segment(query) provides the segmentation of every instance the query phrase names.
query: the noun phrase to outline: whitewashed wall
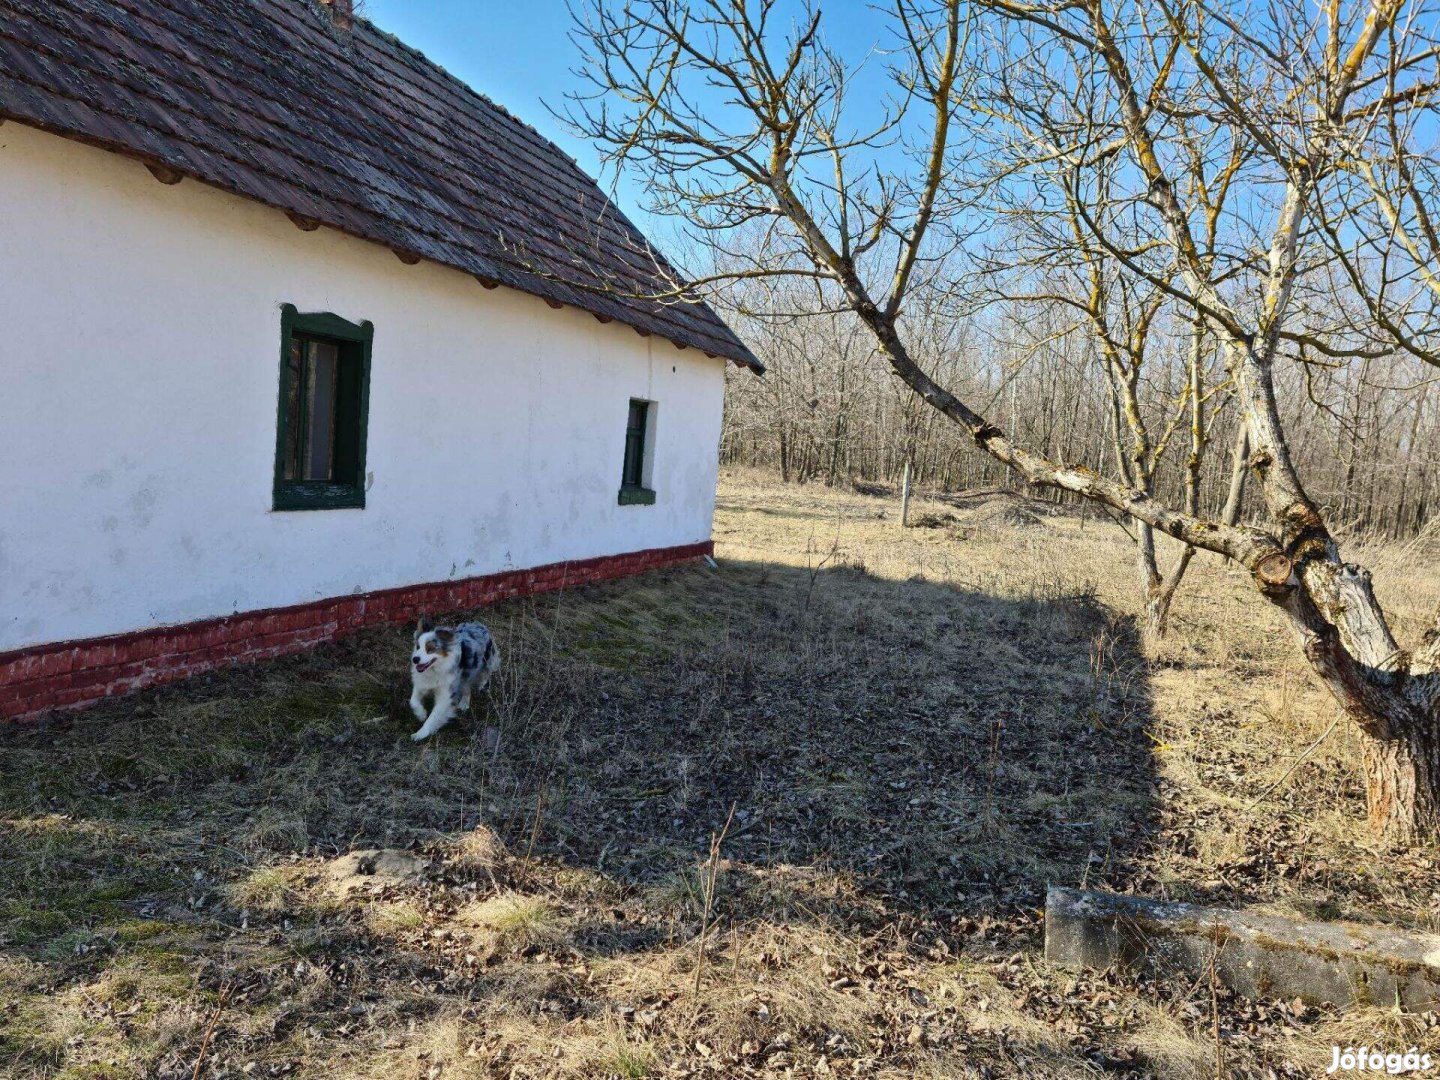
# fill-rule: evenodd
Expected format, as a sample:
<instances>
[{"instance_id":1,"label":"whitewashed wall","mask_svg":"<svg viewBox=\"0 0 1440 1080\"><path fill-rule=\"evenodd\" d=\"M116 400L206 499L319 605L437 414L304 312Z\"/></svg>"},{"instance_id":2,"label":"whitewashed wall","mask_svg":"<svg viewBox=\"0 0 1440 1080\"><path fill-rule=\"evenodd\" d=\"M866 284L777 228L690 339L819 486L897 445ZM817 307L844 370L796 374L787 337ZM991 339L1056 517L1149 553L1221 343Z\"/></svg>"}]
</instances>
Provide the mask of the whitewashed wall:
<instances>
[{"instance_id":1,"label":"whitewashed wall","mask_svg":"<svg viewBox=\"0 0 1440 1080\"><path fill-rule=\"evenodd\" d=\"M162 187L140 164L12 123L0 126L0 651L377 589L709 539L713 508L725 362L505 289L485 290L469 275L425 263L407 268L385 249L326 230L302 234L282 214L189 181ZM281 304L374 322L365 509L275 513L271 507ZM628 401L633 396L659 402L654 453L655 506L617 506Z\"/></svg>"}]
</instances>

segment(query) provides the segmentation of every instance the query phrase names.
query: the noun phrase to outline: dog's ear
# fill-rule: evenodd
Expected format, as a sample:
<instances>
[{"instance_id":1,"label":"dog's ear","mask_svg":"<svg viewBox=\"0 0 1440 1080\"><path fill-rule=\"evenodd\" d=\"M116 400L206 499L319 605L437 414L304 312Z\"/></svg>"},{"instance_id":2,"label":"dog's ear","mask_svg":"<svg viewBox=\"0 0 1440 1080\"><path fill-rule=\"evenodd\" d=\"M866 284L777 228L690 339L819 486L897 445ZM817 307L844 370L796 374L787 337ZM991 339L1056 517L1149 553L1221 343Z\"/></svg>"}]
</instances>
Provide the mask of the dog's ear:
<instances>
[{"instance_id":1,"label":"dog's ear","mask_svg":"<svg viewBox=\"0 0 1440 1080\"><path fill-rule=\"evenodd\" d=\"M435 636L442 646L448 648L453 642L455 638L455 632L448 628L440 628L435 631Z\"/></svg>"},{"instance_id":2,"label":"dog's ear","mask_svg":"<svg viewBox=\"0 0 1440 1080\"><path fill-rule=\"evenodd\" d=\"M434 628L434 622L427 616L421 615L416 626L414 634L416 641L422 635L430 631Z\"/></svg>"}]
</instances>

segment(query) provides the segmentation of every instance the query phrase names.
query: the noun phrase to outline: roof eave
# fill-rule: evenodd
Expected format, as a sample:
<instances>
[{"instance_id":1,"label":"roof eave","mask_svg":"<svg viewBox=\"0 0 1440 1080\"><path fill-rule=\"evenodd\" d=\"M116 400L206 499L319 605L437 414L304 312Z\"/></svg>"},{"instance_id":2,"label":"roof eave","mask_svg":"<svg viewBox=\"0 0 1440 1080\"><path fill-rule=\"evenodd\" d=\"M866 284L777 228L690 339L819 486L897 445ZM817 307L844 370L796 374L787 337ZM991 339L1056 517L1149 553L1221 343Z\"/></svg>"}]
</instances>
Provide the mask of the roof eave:
<instances>
[{"instance_id":1,"label":"roof eave","mask_svg":"<svg viewBox=\"0 0 1440 1080\"><path fill-rule=\"evenodd\" d=\"M426 261L475 276L489 287L503 287L542 299L557 307L571 307L588 312L601 322L620 322L643 336L657 336L681 349L696 348L708 356L726 359L757 374L765 374L765 366L737 338L731 343L702 342L665 333L637 320L603 311L598 303L592 306L573 299L556 300L547 278L537 275L526 278L496 267L486 267L491 273L480 272L476 267L444 262L347 228L323 217L302 216L293 208L229 188L171 161L138 152L122 144L49 123L42 119L0 110L0 124L10 120L65 139L94 147L143 164L159 182L171 186L187 179L284 213L302 231L311 232L322 226L366 243L387 248L408 266Z\"/></svg>"}]
</instances>

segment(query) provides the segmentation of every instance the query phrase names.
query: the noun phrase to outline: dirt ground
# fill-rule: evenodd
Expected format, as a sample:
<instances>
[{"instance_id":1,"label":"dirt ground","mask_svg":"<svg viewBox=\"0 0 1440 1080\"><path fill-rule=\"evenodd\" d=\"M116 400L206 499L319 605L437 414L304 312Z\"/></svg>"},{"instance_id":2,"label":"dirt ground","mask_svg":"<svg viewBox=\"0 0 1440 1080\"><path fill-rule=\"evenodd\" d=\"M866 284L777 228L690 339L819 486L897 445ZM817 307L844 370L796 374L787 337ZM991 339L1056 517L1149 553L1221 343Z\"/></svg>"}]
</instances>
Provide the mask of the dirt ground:
<instances>
[{"instance_id":1,"label":"dirt ground","mask_svg":"<svg viewBox=\"0 0 1440 1080\"><path fill-rule=\"evenodd\" d=\"M1203 981L1067 974L1045 966L1041 908L1047 882L1435 929L1440 918L1437 851L1385 851L1366 835L1352 739L1342 722L1297 766L1335 717L1280 625L1234 573L1198 557L1163 646L1144 656L1134 631L1134 564L1118 527L1003 496L918 503L903 533L893 498L726 475L715 526L719 568L691 567L486 609L508 663L490 696L428 746L409 743L407 630L371 631L303 657L213 676L0 735L0 1074L17 1078L464 1077L1290 1077L1322 1075L1335 1044L1440 1052L1440 1018L1387 1008L1242 1001ZM1405 636L1440 602L1440 557L1417 546L1363 551ZM353 851L378 848L396 872L354 875Z\"/></svg>"}]
</instances>

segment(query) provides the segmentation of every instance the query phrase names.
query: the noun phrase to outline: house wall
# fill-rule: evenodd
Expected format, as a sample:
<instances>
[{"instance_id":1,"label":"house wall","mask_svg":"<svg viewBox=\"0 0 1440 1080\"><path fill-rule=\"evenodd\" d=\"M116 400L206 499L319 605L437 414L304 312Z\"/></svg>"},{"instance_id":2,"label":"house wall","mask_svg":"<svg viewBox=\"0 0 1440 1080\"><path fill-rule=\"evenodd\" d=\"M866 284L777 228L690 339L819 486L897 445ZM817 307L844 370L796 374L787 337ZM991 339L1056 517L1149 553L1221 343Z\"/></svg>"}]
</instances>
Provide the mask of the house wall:
<instances>
[{"instance_id":1,"label":"house wall","mask_svg":"<svg viewBox=\"0 0 1440 1080\"><path fill-rule=\"evenodd\" d=\"M0 652L65 641L621 553L701 544L710 538L725 362L510 290L487 290L466 274L426 263L407 267L385 249L326 230L303 234L281 213L188 181L163 187L141 164L9 122L0 128L0 603ZM374 323L367 459L367 506L362 510L271 512L281 313L283 303ZM656 400L652 506L616 505L629 398Z\"/></svg>"}]
</instances>

